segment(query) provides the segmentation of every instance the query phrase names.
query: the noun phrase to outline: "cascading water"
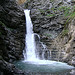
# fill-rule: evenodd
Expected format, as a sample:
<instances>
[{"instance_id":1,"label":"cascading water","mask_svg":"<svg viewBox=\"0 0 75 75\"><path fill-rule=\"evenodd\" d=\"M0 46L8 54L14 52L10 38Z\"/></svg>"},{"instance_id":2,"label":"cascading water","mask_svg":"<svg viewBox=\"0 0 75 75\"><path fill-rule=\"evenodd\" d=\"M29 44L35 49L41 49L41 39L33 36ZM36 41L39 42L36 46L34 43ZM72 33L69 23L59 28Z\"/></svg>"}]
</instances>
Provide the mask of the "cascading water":
<instances>
[{"instance_id":1,"label":"cascading water","mask_svg":"<svg viewBox=\"0 0 75 75\"><path fill-rule=\"evenodd\" d=\"M33 26L31 21L31 18L30 18L30 10L24 10L25 16L26 17L26 39L25 40L27 41L25 43L26 44L26 48L25 49L26 50L26 53L25 52L23 53L24 55L25 60L27 60L27 61L40 61L40 59L44 59L44 55L45 53L44 53L44 50L46 50L46 46L42 42L40 42L40 38L39 35L33 32ZM38 48L36 47L35 37L37 36L37 37L39 40L38 40L39 44L41 44L41 46L44 47L42 48L42 54L41 54L41 58L39 54L40 51L39 51L40 49L39 47ZM38 44L37 44L38 45ZM39 49L39 50L38 49ZM38 50L38 51L37 51ZM39 52L38 52L39 51Z\"/></svg>"},{"instance_id":2,"label":"cascading water","mask_svg":"<svg viewBox=\"0 0 75 75\"><path fill-rule=\"evenodd\" d=\"M26 17L26 39L25 38L26 42L25 42L26 48L25 49L26 50L26 53L25 53L25 50L23 54L24 54L24 58L25 58L25 60L27 60L27 61L40 61L40 59L44 59L44 54L45 54L46 46L42 42L40 42L40 36L39 35L33 32L33 26L31 21L31 18L30 18L30 10L24 10L25 16ZM42 47L44 48L42 48L41 58L39 53L41 51L39 47L37 48L36 46L38 46L38 44L40 45L41 44ZM35 37L37 37L39 40L38 40L38 44L36 45L36 42L35 42ZM38 51L40 51L38 52ZM39 50L38 49L39 49Z\"/></svg>"},{"instance_id":3,"label":"cascading water","mask_svg":"<svg viewBox=\"0 0 75 75\"><path fill-rule=\"evenodd\" d=\"M31 10L24 10L24 11L26 18L26 32L27 30L26 39L26 50L25 48L26 52L27 53L23 53L25 57L26 58L22 61L16 62L15 65L22 70L26 71L27 72L34 73L38 73L38 71L40 75L44 75L43 74L46 75L46 74L43 73L49 73L49 75L51 74L52 75L70 75L68 74L64 74L67 72L72 69L74 69L74 67L69 65L66 63L59 62L55 61L48 60L44 60L44 57L43 60L40 60L38 55L36 54L38 54L36 50L36 45L33 30L32 32L33 28L32 23L29 15L30 11ZM45 50L45 45L44 47L43 43L40 42L43 46ZM36 75L34 74L29 74L32 75ZM42 55L44 55L43 53ZM40 74L41 72L42 74Z\"/></svg>"},{"instance_id":4,"label":"cascading water","mask_svg":"<svg viewBox=\"0 0 75 75\"><path fill-rule=\"evenodd\" d=\"M38 59L38 58L35 53L36 48L34 47L36 47L35 44L35 40L33 31L33 27L29 13L30 13L30 10L24 10L24 11L26 18L26 32L27 30L26 35L26 55L25 59L28 60L34 60Z\"/></svg>"}]
</instances>

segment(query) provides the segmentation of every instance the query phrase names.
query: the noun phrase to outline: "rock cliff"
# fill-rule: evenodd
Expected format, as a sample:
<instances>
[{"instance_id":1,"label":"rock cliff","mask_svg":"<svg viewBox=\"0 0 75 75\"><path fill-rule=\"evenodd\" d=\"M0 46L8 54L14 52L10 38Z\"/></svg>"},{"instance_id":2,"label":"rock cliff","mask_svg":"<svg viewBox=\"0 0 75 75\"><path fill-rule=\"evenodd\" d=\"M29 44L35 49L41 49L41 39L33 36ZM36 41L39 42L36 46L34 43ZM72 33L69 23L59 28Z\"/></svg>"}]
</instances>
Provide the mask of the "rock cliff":
<instances>
[{"instance_id":1,"label":"rock cliff","mask_svg":"<svg viewBox=\"0 0 75 75\"><path fill-rule=\"evenodd\" d=\"M57 57L59 57L59 60L64 61L72 65L75 65L75 59L74 61L75 57L75 51L74 53L75 49L75 19L74 19L70 22L72 23L69 23L68 27L62 31L62 32L54 41L52 45L52 47L56 49L57 51L58 49L58 53ZM60 58L61 58L61 59L60 60Z\"/></svg>"},{"instance_id":2,"label":"rock cliff","mask_svg":"<svg viewBox=\"0 0 75 75\"><path fill-rule=\"evenodd\" d=\"M25 34L25 19L24 15L23 10L20 6L16 4L15 0L0 0L0 75L12 75L16 74L17 75L22 75L20 74L25 75L23 74L18 70L11 64L9 64L16 60L22 59L23 57L22 53L23 53L24 46L25 42L24 44Z\"/></svg>"}]
</instances>

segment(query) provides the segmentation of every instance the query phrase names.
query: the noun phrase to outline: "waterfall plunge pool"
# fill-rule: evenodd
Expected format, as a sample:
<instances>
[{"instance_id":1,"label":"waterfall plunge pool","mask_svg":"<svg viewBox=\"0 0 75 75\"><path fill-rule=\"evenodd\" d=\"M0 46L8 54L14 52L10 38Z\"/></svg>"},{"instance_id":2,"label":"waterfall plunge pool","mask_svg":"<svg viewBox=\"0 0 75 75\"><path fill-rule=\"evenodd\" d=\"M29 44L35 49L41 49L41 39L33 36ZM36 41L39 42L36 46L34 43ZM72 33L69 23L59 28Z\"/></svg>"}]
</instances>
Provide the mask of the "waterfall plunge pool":
<instances>
[{"instance_id":1,"label":"waterfall plunge pool","mask_svg":"<svg viewBox=\"0 0 75 75\"><path fill-rule=\"evenodd\" d=\"M43 73L45 73L41 75L43 75L46 74L44 75L48 74L61 75L59 74L63 75L61 74L66 75L70 75L68 74L63 74L65 73L69 73L73 68L74 70L74 67L69 65L66 63L65 63L54 61L49 60L51 61L48 60L43 60L29 61L25 61L27 60L23 61L25 60L21 61L14 62L15 66L21 70L22 70L28 73ZM31 74L33 75L35 74Z\"/></svg>"}]
</instances>

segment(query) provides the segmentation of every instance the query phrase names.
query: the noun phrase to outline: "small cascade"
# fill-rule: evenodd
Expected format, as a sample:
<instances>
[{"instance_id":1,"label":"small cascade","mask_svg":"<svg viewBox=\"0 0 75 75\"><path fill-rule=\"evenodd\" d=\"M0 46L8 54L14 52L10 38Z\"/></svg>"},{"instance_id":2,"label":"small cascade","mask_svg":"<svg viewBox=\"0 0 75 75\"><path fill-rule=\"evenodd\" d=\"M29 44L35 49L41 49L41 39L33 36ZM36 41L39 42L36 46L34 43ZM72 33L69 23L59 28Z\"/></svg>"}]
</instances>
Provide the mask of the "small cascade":
<instances>
[{"instance_id":1,"label":"small cascade","mask_svg":"<svg viewBox=\"0 0 75 75\"><path fill-rule=\"evenodd\" d=\"M48 59L50 56L49 52L46 46L46 45L43 44L43 42L40 42L43 48L42 57L44 59Z\"/></svg>"},{"instance_id":2,"label":"small cascade","mask_svg":"<svg viewBox=\"0 0 75 75\"><path fill-rule=\"evenodd\" d=\"M40 58L38 59L44 60L49 58L50 56L49 51L46 46L47 45L43 44L44 43L40 41L40 36L39 35L35 33L35 37L36 49L36 55Z\"/></svg>"}]
</instances>

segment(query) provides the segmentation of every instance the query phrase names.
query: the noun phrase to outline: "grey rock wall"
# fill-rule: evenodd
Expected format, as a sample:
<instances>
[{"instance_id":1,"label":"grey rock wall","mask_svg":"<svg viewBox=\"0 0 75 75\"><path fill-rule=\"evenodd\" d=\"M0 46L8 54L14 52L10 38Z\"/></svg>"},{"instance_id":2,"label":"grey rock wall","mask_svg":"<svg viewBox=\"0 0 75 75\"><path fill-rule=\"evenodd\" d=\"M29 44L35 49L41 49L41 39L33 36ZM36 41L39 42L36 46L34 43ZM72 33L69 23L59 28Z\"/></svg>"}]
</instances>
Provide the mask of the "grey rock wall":
<instances>
[{"instance_id":1,"label":"grey rock wall","mask_svg":"<svg viewBox=\"0 0 75 75\"><path fill-rule=\"evenodd\" d=\"M25 16L23 12L23 9L17 4L16 4L15 0L0 0L0 58L1 56L0 61L0 74L3 75L25 75L24 73L17 69L16 68L13 64L11 64L13 61L18 60L23 58L23 50L25 46L24 40L25 38L25 31L26 33L25 28Z\"/></svg>"}]
</instances>

